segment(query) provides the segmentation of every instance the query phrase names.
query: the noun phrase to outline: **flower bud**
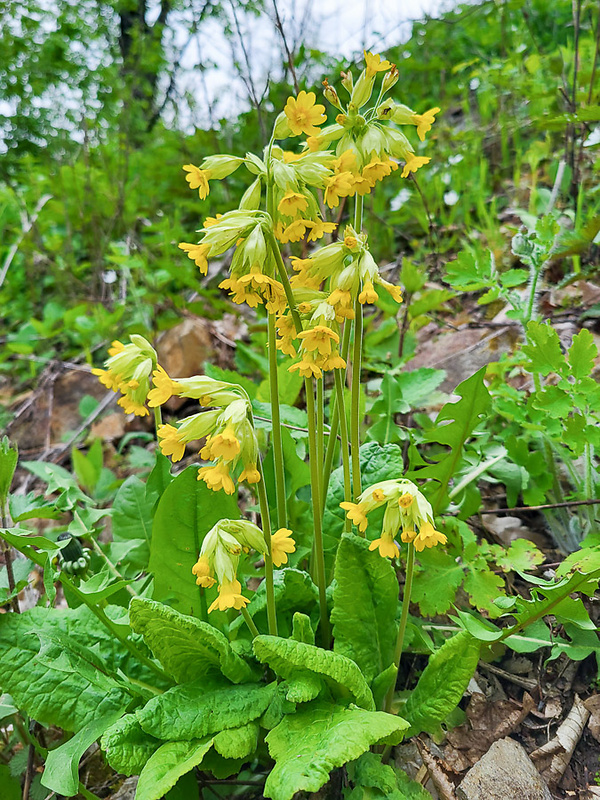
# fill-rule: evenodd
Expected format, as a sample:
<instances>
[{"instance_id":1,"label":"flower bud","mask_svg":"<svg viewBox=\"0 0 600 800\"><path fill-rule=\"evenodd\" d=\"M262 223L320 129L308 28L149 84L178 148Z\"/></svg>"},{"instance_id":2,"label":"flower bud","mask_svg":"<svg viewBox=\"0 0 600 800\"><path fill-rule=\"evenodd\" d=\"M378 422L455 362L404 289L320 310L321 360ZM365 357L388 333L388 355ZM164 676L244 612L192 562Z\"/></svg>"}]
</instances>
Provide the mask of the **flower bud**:
<instances>
[{"instance_id":1,"label":"flower bud","mask_svg":"<svg viewBox=\"0 0 600 800\"><path fill-rule=\"evenodd\" d=\"M262 186L260 177L258 177L248 188L244 193L239 204L239 208L243 210L256 210L260 208L261 192L261 188Z\"/></svg>"},{"instance_id":2,"label":"flower bud","mask_svg":"<svg viewBox=\"0 0 600 800\"><path fill-rule=\"evenodd\" d=\"M229 176L244 162L244 158L228 155L212 155L203 160L201 167L204 170L210 170L210 178L219 180Z\"/></svg>"},{"instance_id":3,"label":"flower bud","mask_svg":"<svg viewBox=\"0 0 600 800\"><path fill-rule=\"evenodd\" d=\"M389 91L397 82L399 78L399 72L396 65L392 65L391 69L385 74L383 79L382 88L383 92Z\"/></svg>"},{"instance_id":4,"label":"flower bud","mask_svg":"<svg viewBox=\"0 0 600 800\"><path fill-rule=\"evenodd\" d=\"M289 122L287 116L283 110L278 116L275 121L273 132L273 139L282 139L286 138L291 135L291 130L289 126Z\"/></svg>"},{"instance_id":5,"label":"flower bud","mask_svg":"<svg viewBox=\"0 0 600 800\"><path fill-rule=\"evenodd\" d=\"M342 72L340 73L342 80L342 84L349 94L352 94L353 88L353 77L352 73L349 69L348 72Z\"/></svg>"},{"instance_id":6,"label":"flower bud","mask_svg":"<svg viewBox=\"0 0 600 800\"><path fill-rule=\"evenodd\" d=\"M338 95L334 87L332 87L328 82L326 78L323 82L324 90L324 95L327 100L333 105L341 111L343 111Z\"/></svg>"}]
</instances>

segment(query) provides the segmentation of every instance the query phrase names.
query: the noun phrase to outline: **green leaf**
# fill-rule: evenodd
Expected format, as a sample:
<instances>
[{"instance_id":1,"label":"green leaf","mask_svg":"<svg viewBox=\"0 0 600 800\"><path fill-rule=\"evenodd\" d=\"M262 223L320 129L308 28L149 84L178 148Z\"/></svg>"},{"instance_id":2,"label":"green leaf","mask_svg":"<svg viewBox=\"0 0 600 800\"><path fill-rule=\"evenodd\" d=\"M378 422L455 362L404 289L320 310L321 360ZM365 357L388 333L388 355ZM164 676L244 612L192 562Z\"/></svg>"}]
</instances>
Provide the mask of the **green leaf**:
<instances>
[{"instance_id":1,"label":"green leaf","mask_svg":"<svg viewBox=\"0 0 600 800\"><path fill-rule=\"evenodd\" d=\"M257 684L226 685L224 679L218 680L206 676L200 680L175 687L149 701L144 708L136 712L143 731L162 740L179 740L198 738L224 730L244 726L261 716L268 707L276 687L275 682L267 685Z\"/></svg>"},{"instance_id":2,"label":"green leaf","mask_svg":"<svg viewBox=\"0 0 600 800\"><path fill-rule=\"evenodd\" d=\"M420 554L419 563L415 571L411 597L412 601L418 603L421 614L425 616L435 616L446 612L455 600L457 591L462 584L464 577L464 566L451 554L439 548L432 548Z\"/></svg>"},{"instance_id":3,"label":"green leaf","mask_svg":"<svg viewBox=\"0 0 600 800\"><path fill-rule=\"evenodd\" d=\"M594 366L595 359L598 355L598 350L591 332L585 328L573 337L572 344L568 352L568 357L573 377L579 380L590 375Z\"/></svg>"},{"instance_id":4,"label":"green leaf","mask_svg":"<svg viewBox=\"0 0 600 800\"><path fill-rule=\"evenodd\" d=\"M399 590L396 575L390 561L381 557L378 552L369 552L369 541L351 534L344 534L341 540L335 561L335 587L333 593L334 604L331 619L333 625L334 651L351 659L356 663L369 683L393 662L397 635L396 614Z\"/></svg>"},{"instance_id":5,"label":"green leaf","mask_svg":"<svg viewBox=\"0 0 600 800\"><path fill-rule=\"evenodd\" d=\"M169 603L183 613L201 617L200 588L196 585L191 570L196 562L204 536L221 518L238 519L240 515L235 496L228 496L223 492L214 492L206 487L206 483L197 480L197 467L190 466L174 479L166 488L159 501L153 524L149 569L154 575L154 598Z\"/></svg>"},{"instance_id":6,"label":"green leaf","mask_svg":"<svg viewBox=\"0 0 600 800\"><path fill-rule=\"evenodd\" d=\"M406 413L411 408L403 398L402 393L398 379L387 372L381 381L378 397L369 409L369 415L371 422L367 432L367 438L372 441L376 441L385 444L399 440L398 429L394 419L395 415L399 413Z\"/></svg>"},{"instance_id":7,"label":"green leaf","mask_svg":"<svg viewBox=\"0 0 600 800\"><path fill-rule=\"evenodd\" d=\"M11 775L9 766L2 764L0 767L0 785L2 785L3 796L4 800L21 800L22 796L22 792L19 780Z\"/></svg>"},{"instance_id":8,"label":"green leaf","mask_svg":"<svg viewBox=\"0 0 600 800\"><path fill-rule=\"evenodd\" d=\"M43 724L56 725L68 731L77 731L96 718L122 708L124 700L130 698L115 681L96 667L97 656L87 660L73 651L67 652L63 644L55 644L50 637L62 633L67 642L70 637L74 643L80 626L87 625L90 639L98 638L97 625L90 619L91 613L63 612L41 608L36 608L21 614L0 614L0 661L3 666L0 680L3 690L11 695L18 707ZM85 652L85 640L82 635L77 641ZM38 633L45 637L42 649Z\"/></svg>"},{"instance_id":9,"label":"green leaf","mask_svg":"<svg viewBox=\"0 0 600 800\"><path fill-rule=\"evenodd\" d=\"M415 688L411 694L404 708L403 713L410 723L410 735L415 735L423 731L432 733L438 729L440 724L459 703L475 671L479 659L480 643L464 630L446 641L442 647L432 655Z\"/></svg>"},{"instance_id":10,"label":"green leaf","mask_svg":"<svg viewBox=\"0 0 600 800\"><path fill-rule=\"evenodd\" d=\"M161 741L143 732L135 714L131 713L122 717L104 732L101 741L101 747L105 751L108 762L115 771L127 776L138 775L148 760L161 745Z\"/></svg>"},{"instance_id":11,"label":"green leaf","mask_svg":"<svg viewBox=\"0 0 600 800\"><path fill-rule=\"evenodd\" d=\"M253 753L257 746L259 730L259 725L255 722L251 722L241 727L224 730L214 735L214 748L222 757L229 758L242 759L247 757Z\"/></svg>"},{"instance_id":12,"label":"green leaf","mask_svg":"<svg viewBox=\"0 0 600 800\"><path fill-rule=\"evenodd\" d=\"M552 645L553 641L552 635L546 623L541 618L528 625L522 632L506 637L502 642L518 653L531 653L543 647L548 647Z\"/></svg>"},{"instance_id":13,"label":"green leaf","mask_svg":"<svg viewBox=\"0 0 600 800\"><path fill-rule=\"evenodd\" d=\"M170 471L171 465L170 459L163 455L158 448L155 453L155 464L147 478L146 485L146 500L154 512L156 506L166 487L170 484L173 479Z\"/></svg>"},{"instance_id":14,"label":"green leaf","mask_svg":"<svg viewBox=\"0 0 600 800\"><path fill-rule=\"evenodd\" d=\"M80 730L70 739L59 747L52 750L48 753L42 778L42 785L55 792L69 797L78 794L79 779L78 770L79 762L84 753L122 714L125 708L125 702L122 708L97 717Z\"/></svg>"},{"instance_id":15,"label":"green leaf","mask_svg":"<svg viewBox=\"0 0 600 800\"><path fill-rule=\"evenodd\" d=\"M464 582L464 589L468 594L472 604L480 610L495 611L494 602L498 595L503 593L504 581L502 577L494 573L487 565L484 559L480 558L475 560L468 565L467 573Z\"/></svg>"},{"instance_id":16,"label":"green leaf","mask_svg":"<svg viewBox=\"0 0 600 800\"><path fill-rule=\"evenodd\" d=\"M448 449L439 454L430 456L430 460L436 463L420 468L414 473L414 477L419 480L426 478L438 480L439 486L428 498L432 504L435 515L443 510L447 503L447 490L450 481L461 465L463 457L463 447L483 415L488 409L491 399L484 381L486 368L484 367L456 387L455 392L461 397L461 401L445 404L439 413L432 428L424 433L424 442L441 444Z\"/></svg>"},{"instance_id":17,"label":"green leaf","mask_svg":"<svg viewBox=\"0 0 600 800\"><path fill-rule=\"evenodd\" d=\"M45 499L41 495L37 495L33 492L30 492L26 495L11 495L9 499L9 508L11 517L14 523L20 522L34 518L56 519L60 518L62 512L56 509L54 503Z\"/></svg>"},{"instance_id":18,"label":"green leaf","mask_svg":"<svg viewBox=\"0 0 600 800\"><path fill-rule=\"evenodd\" d=\"M211 737L204 740L178 741L170 741L165 743L153 754L144 767L140 776L136 791L136 800L160 800L177 782L179 778L189 772L200 763L211 746L213 741Z\"/></svg>"},{"instance_id":19,"label":"green leaf","mask_svg":"<svg viewBox=\"0 0 600 800\"><path fill-rule=\"evenodd\" d=\"M381 756L370 752L365 752L360 758L348 765L348 776L355 789L343 796L349 800L370 800L380 797L389 800L430 800L431 796L419 783L410 779L405 772L389 765L381 763ZM374 789L377 794L373 794Z\"/></svg>"},{"instance_id":20,"label":"green leaf","mask_svg":"<svg viewBox=\"0 0 600 800\"><path fill-rule=\"evenodd\" d=\"M18 460L18 452L17 447L11 447L8 437L4 436L0 441L0 502L3 506L9 494L14 474Z\"/></svg>"},{"instance_id":21,"label":"green leaf","mask_svg":"<svg viewBox=\"0 0 600 800\"><path fill-rule=\"evenodd\" d=\"M142 634L145 642L167 672L180 683L192 681L205 674L222 674L234 683L240 683L252 679L252 671L249 665L233 651L228 640L220 631L209 624L178 612L161 603L143 598L132 598L129 611L131 626L135 632Z\"/></svg>"},{"instance_id":22,"label":"green leaf","mask_svg":"<svg viewBox=\"0 0 600 800\"><path fill-rule=\"evenodd\" d=\"M291 638L297 641L299 641L314 645L315 641L315 634L309 617L301 612L296 612L293 616L292 634Z\"/></svg>"},{"instance_id":23,"label":"green leaf","mask_svg":"<svg viewBox=\"0 0 600 800\"><path fill-rule=\"evenodd\" d=\"M313 673L326 681L334 696L353 701L364 708L373 709L374 705L372 694L360 670L354 661L342 655L302 642L266 635L260 635L253 640L253 648L258 660L269 665L275 673L284 678L294 678L301 671Z\"/></svg>"},{"instance_id":24,"label":"green leaf","mask_svg":"<svg viewBox=\"0 0 600 800\"><path fill-rule=\"evenodd\" d=\"M526 572L543 563L545 556L533 543L525 539L514 539L507 550L495 557L496 564L505 572L515 570L519 572Z\"/></svg>"},{"instance_id":25,"label":"green leaf","mask_svg":"<svg viewBox=\"0 0 600 800\"><path fill-rule=\"evenodd\" d=\"M290 800L297 791L316 792L328 779L330 771L357 758L374 745L385 742L397 744L402 738L408 724L402 718L381 712L368 711L351 706L347 708L322 701L315 701L293 714L285 716L279 725L270 732L266 738L270 753L276 763L265 784L264 796L273 800Z\"/></svg>"},{"instance_id":26,"label":"green leaf","mask_svg":"<svg viewBox=\"0 0 600 800\"><path fill-rule=\"evenodd\" d=\"M544 323L533 320L527 324L527 344L523 345L522 351L530 359L529 370L546 376L553 372L561 375L566 366L565 358L561 350L560 341L557 333L548 321Z\"/></svg>"},{"instance_id":27,"label":"green leaf","mask_svg":"<svg viewBox=\"0 0 600 800\"><path fill-rule=\"evenodd\" d=\"M125 542L133 539L142 540L134 553L128 553L128 561L138 569L147 569L150 552L150 546L152 531L152 503L148 502L146 495L146 486L136 475L130 475L119 489L114 499L112 515L112 524L113 542Z\"/></svg>"},{"instance_id":28,"label":"green leaf","mask_svg":"<svg viewBox=\"0 0 600 800\"><path fill-rule=\"evenodd\" d=\"M417 409L428 405L432 395L442 382L446 376L446 371L429 368L420 368L410 371L403 371L396 376L396 380L401 390L403 398L412 409Z\"/></svg>"}]
</instances>

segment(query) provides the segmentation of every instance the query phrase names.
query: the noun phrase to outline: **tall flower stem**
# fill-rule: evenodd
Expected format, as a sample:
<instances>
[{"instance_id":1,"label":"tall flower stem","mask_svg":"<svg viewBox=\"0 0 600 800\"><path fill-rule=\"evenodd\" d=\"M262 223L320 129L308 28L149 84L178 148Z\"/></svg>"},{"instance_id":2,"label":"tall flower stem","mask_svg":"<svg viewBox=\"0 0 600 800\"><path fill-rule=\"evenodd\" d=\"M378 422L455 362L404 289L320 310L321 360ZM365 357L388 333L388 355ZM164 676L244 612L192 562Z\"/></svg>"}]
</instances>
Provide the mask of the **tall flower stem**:
<instances>
[{"instance_id":1,"label":"tall flower stem","mask_svg":"<svg viewBox=\"0 0 600 800\"><path fill-rule=\"evenodd\" d=\"M275 319L275 314L268 313L268 344L270 400L272 419L272 440L276 495L277 521L279 528L287 527L287 514L285 480L280 412L279 401Z\"/></svg>"},{"instance_id":2,"label":"tall flower stem","mask_svg":"<svg viewBox=\"0 0 600 800\"><path fill-rule=\"evenodd\" d=\"M327 605L326 592L325 564L322 531L322 507L320 495L321 481L321 472L317 458L316 418L312 379L305 378L305 389L308 419L309 441L309 456L311 479L311 494L313 515L314 537L314 550L316 561L316 573L319 598L321 621L321 631L323 647L328 649L330 641L330 630Z\"/></svg>"},{"instance_id":3,"label":"tall flower stem","mask_svg":"<svg viewBox=\"0 0 600 800\"><path fill-rule=\"evenodd\" d=\"M253 638L259 635L259 631L249 613L245 607L241 607L241 612L245 622Z\"/></svg>"},{"instance_id":4,"label":"tall flower stem","mask_svg":"<svg viewBox=\"0 0 600 800\"><path fill-rule=\"evenodd\" d=\"M414 567L415 549L413 544L409 542L406 566L406 573L401 616L394 655L394 664L398 670L402 653L408 617L412 587ZM388 691L385 700L384 711L391 713L393 701L395 685L392 685Z\"/></svg>"},{"instance_id":5,"label":"tall flower stem","mask_svg":"<svg viewBox=\"0 0 600 800\"><path fill-rule=\"evenodd\" d=\"M260 473L260 480L257 487L261 517L261 524L267 549L265 556L265 572L268 626L270 635L277 635L277 622L274 590L273 567L271 537L271 525L269 508L262 465L259 457L257 463L257 467Z\"/></svg>"},{"instance_id":6,"label":"tall flower stem","mask_svg":"<svg viewBox=\"0 0 600 800\"><path fill-rule=\"evenodd\" d=\"M324 378L316 378L316 426L317 448L317 464L320 465L324 463L324 453L325 449L324 444ZM320 469L320 496L323 500L323 473Z\"/></svg>"},{"instance_id":7,"label":"tall flower stem","mask_svg":"<svg viewBox=\"0 0 600 800\"><path fill-rule=\"evenodd\" d=\"M154 414L155 430L157 434L159 429L162 424L162 411L160 406L156 406L153 410Z\"/></svg>"},{"instance_id":8,"label":"tall flower stem","mask_svg":"<svg viewBox=\"0 0 600 800\"><path fill-rule=\"evenodd\" d=\"M337 400L336 407L343 411L339 416L339 422L341 442L341 449L344 483L344 502L350 502L352 495L348 435L346 417L344 411L344 391L342 375L340 370L334 370L335 387ZM344 518L344 528L347 533L351 532L351 522L346 515Z\"/></svg>"},{"instance_id":9,"label":"tall flower stem","mask_svg":"<svg viewBox=\"0 0 600 800\"><path fill-rule=\"evenodd\" d=\"M322 503L325 504L330 477L332 470L340 418L340 409L346 420L345 401L343 389L344 385L344 381L342 378L341 383L342 387L341 402L338 402L338 396L337 391L331 401L330 410L330 433L325 455L323 474L323 490ZM341 350L340 350L342 358L347 362L350 342L351 322L346 320L342 336Z\"/></svg>"},{"instance_id":10,"label":"tall flower stem","mask_svg":"<svg viewBox=\"0 0 600 800\"><path fill-rule=\"evenodd\" d=\"M362 492L361 484L360 463L359 449L360 445L360 385L362 350L363 326L363 312L362 305L359 301L360 283L357 291L354 308L355 314L352 371L351 398L351 428L350 432L351 440L352 474L354 501ZM356 195L355 203L354 227L357 233L361 233L363 218L363 197Z\"/></svg>"},{"instance_id":11,"label":"tall flower stem","mask_svg":"<svg viewBox=\"0 0 600 800\"><path fill-rule=\"evenodd\" d=\"M354 335L353 351L351 397L351 448L353 492L355 502L362 491L359 450L360 446L360 385L363 327L362 307L357 295L355 306Z\"/></svg>"}]
</instances>

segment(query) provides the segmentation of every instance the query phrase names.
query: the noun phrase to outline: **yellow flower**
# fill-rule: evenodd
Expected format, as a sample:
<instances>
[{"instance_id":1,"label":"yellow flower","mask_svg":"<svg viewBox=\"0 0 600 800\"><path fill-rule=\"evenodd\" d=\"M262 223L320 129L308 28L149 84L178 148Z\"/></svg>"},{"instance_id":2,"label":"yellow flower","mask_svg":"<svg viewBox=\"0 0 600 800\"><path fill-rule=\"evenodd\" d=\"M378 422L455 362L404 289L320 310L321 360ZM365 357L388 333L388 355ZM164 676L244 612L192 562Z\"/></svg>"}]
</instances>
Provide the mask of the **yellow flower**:
<instances>
[{"instance_id":1,"label":"yellow flower","mask_svg":"<svg viewBox=\"0 0 600 800\"><path fill-rule=\"evenodd\" d=\"M317 136L321 132L317 126L326 121L326 117L324 113L325 107L320 104L315 104L316 96L314 92L301 91L296 98L292 97L288 98L284 111L287 118L292 135L296 136L303 133L309 136Z\"/></svg>"},{"instance_id":2,"label":"yellow flower","mask_svg":"<svg viewBox=\"0 0 600 800\"><path fill-rule=\"evenodd\" d=\"M227 426L223 432L213 436L208 437L205 445L200 453L201 458L208 460L215 460L222 458L227 461L232 461L240 451L240 443L236 436L231 426Z\"/></svg>"},{"instance_id":3,"label":"yellow flower","mask_svg":"<svg viewBox=\"0 0 600 800\"><path fill-rule=\"evenodd\" d=\"M305 220L305 223L311 227L311 230L307 238L307 242L315 241L320 238L326 233L330 233L336 230L337 224L332 222L326 222L322 220L315 220L311 221Z\"/></svg>"},{"instance_id":4,"label":"yellow flower","mask_svg":"<svg viewBox=\"0 0 600 800\"><path fill-rule=\"evenodd\" d=\"M109 356L114 356L121 352L125 349L125 345L118 340L114 340L111 345L108 349Z\"/></svg>"},{"instance_id":5,"label":"yellow flower","mask_svg":"<svg viewBox=\"0 0 600 800\"><path fill-rule=\"evenodd\" d=\"M327 356L331 353L331 342L339 343L339 335L325 325L317 325L308 330L302 332L298 334L298 338L302 339L304 348L309 351L317 351L319 354Z\"/></svg>"},{"instance_id":6,"label":"yellow flower","mask_svg":"<svg viewBox=\"0 0 600 800\"><path fill-rule=\"evenodd\" d=\"M385 162L374 157L370 163L363 168L362 172L362 176L373 183L386 177L393 171L398 169L398 165L392 160L387 158Z\"/></svg>"},{"instance_id":7,"label":"yellow flower","mask_svg":"<svg viewBox=\"0 0 600 800\"><path fill-rule=\"evenodd\" d=\"M413 502L414 499L412 493L407 492L399 497L398 503L401 507L405 509L409 507Z\"/></svg>"},{"instance_id":8,"label":"yellow flower","mask_svg":"<svg viewBox=\"0 0 600 800\"><path fill-rule=\"evenodd\" d=\"M203 225L204 228L209 228L214 226L218 224L220 219L223 215L221 213L217 213L215 217L208 217L204 220Z\"/></svg>"},{"instance_id":9,"label":"yellow flower","mask_svg":"<svg viewBox=\"0 0 600 800\"><path fill-rule=\"evenodd\" d=\"M126 414L134 414L141 417L149 414L148 409L141 403L127 395L123 395L117 402L124 410Z\"/></svg>"},{"instance_id":10,"label":"yellow flower","mask_svg":"<svg viewBox=\"0 0 600 800\"><path fill-rule=\"evenodd\" d=\"M262 301L260 296L255 290L244 285L238 280L234 278L229 278L224 280L219 284L219 288L229 289L231 297L234 303L239 304L245 303L252 308L256 308Z\"/></svg>"},{"instance_id":11,"label":"yellow flower","mask_svg":"<svg viewBox=\"0 0 600 800\"><path fill-rule=\"evenodd\" d=\"M191 189L198 189L200 199L205 199L209 193L210 189L209 184L209 180L211 176L211 170L203 170L191 164L183 166L183 170L187 172L186 179Z\"/></svg>"},{"instance_id":12,"label":"yellow flower","mask_svg":"<svg viewBox=\"0 0 600 800\"><path fill-rule=\"evenodd\" d=\"M319 366L315 362L310 353L304 353L301 360L288 368L288 371L292 372L297 371L305 378L310 378L313 376L318 378L322 377L322 372Z\"/></svg>"},{"instance_id":13,"label":"yellow flower","mask_svg":"<svg viewBox=\"0 0 600 800\"><path fill-rule=\"evenodd\" d=\"M211 605L208 610L209 613L216 609L223 611L232 608L238 610L246 606L250 601L241 594L241 583L237 580L225 581L218 587L219 594L217 598Z\"/></svg>"},{"instance_id":14,"label":"yellow flower","mask_svg":"<svg viewBox=\"0 0 600 800\"><path fill-rule=\"evenodd\" d=\"M359 295L359 302L362 304L373 304L377 302L378 298L377 292L375 290L371 281L367 280L364 285L363 290Z\"/></svg>"},{"instance_id":15,"label":"yellow flower","mask_svg":"<svg viewBox=\"0 0 600 800\"><path fill-rule=\"evenodd\" d=\"M179 433L178 429L173 426L168 424L164 424L159 427L157 434L161 451L166 456L171 456L172 461L176 462L182 459L185 451L185 443Z\"/></svg>"},{"instance_id":16,"label":"yellow flower","mask_svg":"<svg viewBox=\"0 0 600 800\"><path fill-rule=\"evenodd\" d=\"M352 304L352 296L350 291L335 289L328 298L327 301L335 310L336 315L336 319L338 322L344 319L354 319L355 313Z\"/></svg>"},{"instance_id":17,"label":"yellow flower","mask_svg":"<svg viewBox=\"0 0 600 800\"><path fill-rule=\"evenodd\" d=\"M298 212L304 211L308 206L308 199L304 194L290 190L291 191L286 192L277 207L280 213L285 216L292 217Z\"/></svg>"},{"instance_id":18,"label":"yellow flower","mask_svg":"<svg viewBox=\"0 0 600 800\"><path fill-rule=\"evenodd\" d=\"M417 535L417 533L415 530L406 528L408 529L403 529L401 534L401 538L404 543L409 543L413 541Z\"/></svg>"},{"instance_id":19,"label":"yellow flower","mask_svg":"<svg viewBox=\"0 0 600 800\"><path fill-rule=\"evenodd\" d=\"M435 530L431 522L425 521L420 526L418 535L414 538L413 543L416 550L420 552L426 548L430 548L435 546L439 543L444 544L447 542L447 537L443 534Z\"/></svg>"},{"instance_id":20,"label":"yellow flower","mask_svg":"<svg viewBox=\"0 0 600 800\"><path fill-rule=\"evenodd\" d=\"M410 172L415 172L422 166L429 163L431 159L430 157L419 157L411 153L408 154L406 162L400 177L407 178Z\"/></svg>"},{"instance_id":21,"label":"yellow flower","mask_svg":"<svg viewBox=\"0 0 600 800\"><path fill-rule=\"evenodd\" d=\"M363 532L367 529L368 522L364 507L360 503L356 504L351 502L341 502L340 507L347 511L347 516L354 524L358 526L360 531Z\"/></svg>"},{"instance_id":22,"label":"yellow flower","mask_svg":"<svg viewBox=\"0 0 600 800\"><path fill-rule=\"evenodd\" d=\"M341 172L325 179L324 201L331 208L339 206L339 198L348 196L352 192L354 176L349 172Z\"/></svg>"},{"instance_id":23,"label":"yellow flower","mask_svg":"<svg viewBox=\"0 0 600 800\"><path fill-rule=\"evenodd\" d=\"M276 237L284 244L290 242L296 242L301 240L305 235L307 227L312 225L312 220L298 219L284 227L284 226L278 229L279 236Z\"/></svg>"},{"instance_id":24,"label":"yellow flower","mask_svg":"<svg viewBox=\"0 0 600 800\"><path fill-rule=\"evenodd\" d=\"M204 480L207 486L214 491L218 491L222 488L226 494L231 495L235 493L235 486L229 474L229 467L224 461L212 466L201 467L198 471L197 480Z\"/></svg>"},{"instance_id":25,"label":"yellow flower","mask_svg":"<svg viewBox=\"0 0 600 800\"><path fill-rule=\"evenodd\" d=\"M153 408L165 404L173 395L177 395L184 389L181 385L171 379L162 366L157 365L157 369L152 372L154 388L148 393L148 405Z\"/></svg>"},{"instance_id":26,"label":"yellow flower","mask_svg":"<svg viewBox=\"0 0 600 800\"><path fill-rule=\"evenodd\" d=\"M392 559L398 556L400 551L393 539L386 536L381 537L372 541L369 546L369 550L372 551L378 548L381 556Z\"/></svg>"},{"instance_id":27,"label":"yellow flower","mask_svg":"<svg viewBox=\"0 0 600 800\"><path fill-rule=\"evenodd\" d=\"M417 124L417 133L421 141L424 141L426 133L431 129L432 125L435 121L435 115L440 112L440 107L435 107L430 109L423 114L414 114L413 118L415 123Z\"/></svg>"},{"instance_id":28,"label":"yellow flower","mask_svg":"<svg viewBox=\"0 0 600 800\"><path fill-rule=\"evenodd\" d=\"M332 354L324 358L320 365L322 369L326 371L330 371L334 369L342 369L346 368L346 363L339 353L332 353Z\"/></svg>"},{"instance_id":29,"label":"yellow flower","mask_svg":"<svg viewBox=\"0 0 600 800\"><path fill-rule=\"evenodd\" d=\"M98 377L101 383L107 388L115 392L119 390L122 380L121 376L109 370L105 370L98 368L91 369L92 374Z\"/></svg>"},{"instance_id":30,"label":"yellow flower","mask_svg":"<svg viewBox=\"0 0 600 800\"><path fill-rule=\"evenodd\" d=\"M292 531L285 528L280 528L271 536L271 554L274 566L278 567L288 562L288 554L295 552L295 543L292 537Z\"/></svg>"},{"instance_id":31,"label":"yellow flower","mask_svg":"<svg viewBox=\"0 0 600 800\"><path fill-rule=\"evenodd\" d=\"M200 556L196 564L192 568L192 572L196 577L196 584L204 588L211 588L217 581L211 576L211 568L208 559L204 556Z\"/></svg>"},{"instance_id":32,"label":"yellow flower","mask_svg":"<svg viewBox=\"0 0 600 800\"><path fill-rule=\"evenodd\" d=\"M374 182L360 174L353 175L352 188L352 192L358 194L359 196L363 196L371 192L374 186Z\"/></svg>"},{"instance_id":33,"label":"yellow flower","mask_svg":"<svg viewBox=\"0 0 600 800\"><path fill-rule=\"evenodd\" d=\"M260 482L261 477L259 471L255 465L250 464L245 466L243 470L238 479L238 483L245 481L249 484L254 484Z\"/></svg>"},{"instance_id":34,"label":"yellow flower","mask_svg":"<svg viewBox=\"0 0 600 800\"><path fill-rule=\"evenodd\" d=\"M188 257L197 265L202 275L206 275L208 270L208 262L207 258L211 249L209 244L193 244L184 242L179 244L178 247L187 253Z\"/></svg>"},{"instance_id":35,"label":"yellow flower","mask_svg":"<svg viewBox=\"0 0 600 800\"><path fill-rule=\"evenodd\" d=\"M376 75L377 72L386 71L390 70L394 65L390 62L386 60L381 61L381 56L378 54L373 54L367 51L364 51L365 66L368 78Z\"/></svg>"}]
</instances>

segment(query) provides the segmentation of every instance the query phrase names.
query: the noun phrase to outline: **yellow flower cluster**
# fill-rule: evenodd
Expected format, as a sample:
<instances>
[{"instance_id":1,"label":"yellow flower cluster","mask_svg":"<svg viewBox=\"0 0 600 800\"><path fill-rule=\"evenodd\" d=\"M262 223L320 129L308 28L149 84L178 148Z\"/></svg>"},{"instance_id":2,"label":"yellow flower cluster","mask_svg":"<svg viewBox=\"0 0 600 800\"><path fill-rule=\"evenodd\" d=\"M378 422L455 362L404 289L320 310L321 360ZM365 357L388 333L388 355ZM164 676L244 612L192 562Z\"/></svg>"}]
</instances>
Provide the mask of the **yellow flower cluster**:
<instances>
[{"instance_id":1,"label":"yellow flower cluster","mask_svg":"<svg viewBox=\"0 0 600 800\"><path fill-rule=\"evenodd\" d=\"M149 395L149 405L155 406L166 402L172 394L199 400L200 406L213 408L188 417L174 425L162 424L158 430L159 445L162 453L175 462L182 460L187 443L207 438L199 456L216 464L199 468L197 480L204 480L208 487L216 491L222 489L228 494L235 493L235 485L231 476L241 460L243 468L237 479L238 482L256 483L261 479L258 467L258 446L252 422L251 408L247 395L239 386L203 376L174 380L170 378L162 368L158 367L154 374L155 388Z\"/></svg>"},{"instance_id":2,"label":"yellow flower cluster","mask_svg":"<svg viewBox=\"0 0 600 800\"><path fill-rule=\"evenodd\" d=\"M291 314L281 315L277 318L276 325L279 335L277 346L282 352L293 357L298 354L293 342L297 343L300 359L288 368L290 372L298 371L305 378L315 377L320 378L323 371L346 368L346 363L339 353L339 345L340 337L334 308L326 302L324 292L299 292L295 294L305 297L296 307L303 323L303 331L297 331Z\"/></svg>"},{"instance_id":3,"label":"yellow flower cluster","mask_svg":"<svg viewBox=\"0 0 600 800\"><path fill-rule=\"evenodd\" d=\"M157 355L155 350L144 337L135 334L130 337L130 344L124 344L118 340L114 341L109 349L109 357L105 362L105 369L92 369L92 374L96 375L104 386L116 392L120 391L123 396L117 401L127 414L132 413L138 416L144 416L150 414L145 405L150 389L150 377L153 370L157 365Z\"/></svg>"},{"instance_id":4,"label":"yellow flower cluster","mask_svg":"<svg viewBox=\"0 0 600 800\"><path fill-rule=\"evenodd\" d=\"M367 515L372 511L385 505L381 536L371 542L369 550L379 549L380 556L392 559L399 555L399 548L395 541L396 536L401 529L401 540L406 543L412 543L418 552L436 545L446 543L447 539L445 535L435 530L433 522L433 513L431 505L417 487L410 481L403 479L379 482L369 487L359 496L357 503L344 502L339 505L346 511L348 518L364 533L368 524Z\"/></svg>"},{"instance_id":5,"label":"yellow flower cluster","mask_svg":"<svg viewBox=\"0 0 600 800\"><path fill-rule=\"evenodd\" d=\"M196 584L204 588L209 588L218 582L218 596L208 609L210 613L216 609L224 611L230 608L241 609L250 601L242 595L242 588L237 576L240 554L252 550L264 555L268 552L262 529L247 520L234 520L222 519L208 532L203 541L197 562L191 570L196 577ZM288 554L296 550L291 530L281 528L271 537L271 554L275 567L288 562Z\"/></svg>"}]
</instances>

